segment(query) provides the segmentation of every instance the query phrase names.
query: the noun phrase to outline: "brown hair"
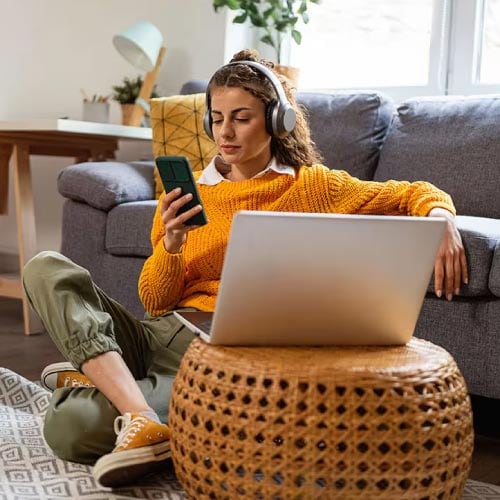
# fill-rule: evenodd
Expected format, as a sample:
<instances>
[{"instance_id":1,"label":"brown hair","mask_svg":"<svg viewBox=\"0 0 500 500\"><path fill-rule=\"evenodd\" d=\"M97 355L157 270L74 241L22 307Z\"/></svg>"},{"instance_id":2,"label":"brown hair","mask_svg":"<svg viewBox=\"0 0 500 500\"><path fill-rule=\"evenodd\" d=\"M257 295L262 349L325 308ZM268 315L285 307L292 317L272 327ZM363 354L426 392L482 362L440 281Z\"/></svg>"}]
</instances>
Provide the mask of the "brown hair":
<instances>
[{"instance_id":1,"label":"brown hair","mask_svg":"<svg viewBox=\"0 0 500 500\"><path fill-rule=\"evenodd\" d=\"M235 54L230 62L245 61L255 61L264 65L274 72L281 84L289 102L296 112L296 124L294 129L290 134L283 138L272 137L271 144L271 153L280 164L296 167L303 165L309 166L321 162L322 158L310 136L310 130L305 115L304 109L297 103L291 86L288 80L274 71L272 62L259 58L257 51L252 49L246 49ZM240 87L259 99L267 106L271 101L276 99L276 92L271 83L265 75L252 67L244 64L237 64L229 66L224 66L217 70L211 79L207 92L210 93L214 87Z\"/></svg>"}]
</instances>

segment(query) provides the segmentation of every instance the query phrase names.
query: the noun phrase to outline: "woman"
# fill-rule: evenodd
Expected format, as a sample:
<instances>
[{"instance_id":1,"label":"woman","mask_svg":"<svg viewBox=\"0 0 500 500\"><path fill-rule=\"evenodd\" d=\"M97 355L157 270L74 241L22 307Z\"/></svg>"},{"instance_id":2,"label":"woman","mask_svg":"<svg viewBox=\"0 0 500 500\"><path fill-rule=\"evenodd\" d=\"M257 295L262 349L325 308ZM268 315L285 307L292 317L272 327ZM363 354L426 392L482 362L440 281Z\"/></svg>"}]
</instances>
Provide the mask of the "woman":
<instances>
[{"instance_id":1,"label":"woman","mask_svg":"<svg viewBox=\"0 0 500 500\"><path fill-rule=\"evenodd\" d=\"M214 309L230 226L234 213L240 209L258 210L435 216L445 217L449 221L435 264L435 292L450 299L459 292L461 282L467 282L467 268L463 246L454 222L454 207L449 196L426 182L363 182L342 171L330 170L319 164L320 158L311 141L308 126L286 82L282 82L284 92L296 115L296 124L288 135L274 129L271 116L277 88L263 70L245 62L223 66L212 76L207 93L208 133L213 136L220 152L196 179L209 221L205 226L195 227L183 224L202 209L199 205L177 217L178 209L190 200L190 195L180 196L178 189L161 196L155 215L151 234L153 252L144 265L139 281L139 295L149 315L140 322L95 286L86 270L54 252L44 252L30 261L24 271L25 291L57 346L70 363L49 366L41 376L45 385L55 390L46 418L44 432L48 443L60 457L83 463L96 463L93 474L102 485L114 487L129 483L161 466L169 454L169 430L166 421L171 386L181 359L193 336L172 314L173 309L185 308L210 311ZM232 61L257 61L256 52L242 50Z\"/></svg>"}]
</instances>

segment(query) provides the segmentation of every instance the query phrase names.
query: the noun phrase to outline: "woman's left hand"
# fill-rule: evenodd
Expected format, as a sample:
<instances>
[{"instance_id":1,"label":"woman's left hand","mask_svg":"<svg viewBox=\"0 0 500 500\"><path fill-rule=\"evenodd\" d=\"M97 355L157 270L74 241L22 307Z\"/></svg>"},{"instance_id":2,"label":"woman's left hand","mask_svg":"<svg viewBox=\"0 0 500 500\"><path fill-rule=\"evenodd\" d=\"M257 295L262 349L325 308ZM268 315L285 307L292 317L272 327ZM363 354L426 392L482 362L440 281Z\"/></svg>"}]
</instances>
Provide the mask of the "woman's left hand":
<instances>
[{"instance_id":1,"label":"woman's left hand","mask_svg":"<svg viewBox=\"0 0 500 500\"><path fill-rule=\"evenodd\" d=\"M468 272L465 252L461 237L455 223L454 217L448 210L441 208L433 208L428 215L430 217L443 217L447 219L446 227L440 247L435 261L434 270L434 287L436 295L440 298L444 293L447 300L452 300L453 296L459 294L462 282L468 284Z\"/></svg>"}]
</instances>

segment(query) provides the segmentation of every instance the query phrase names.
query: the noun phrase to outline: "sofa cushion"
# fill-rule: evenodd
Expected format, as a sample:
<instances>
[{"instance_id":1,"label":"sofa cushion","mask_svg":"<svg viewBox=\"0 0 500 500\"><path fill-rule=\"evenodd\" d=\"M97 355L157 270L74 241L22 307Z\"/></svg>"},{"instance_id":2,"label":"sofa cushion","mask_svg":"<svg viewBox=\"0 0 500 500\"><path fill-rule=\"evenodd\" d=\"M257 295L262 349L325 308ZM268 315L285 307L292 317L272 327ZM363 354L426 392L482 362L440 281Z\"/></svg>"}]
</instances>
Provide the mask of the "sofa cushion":
<instances>
[{"instance_id":1,"label":"sofa cushion","mask_svg":"<svg viewBox=\"0 0 500 500\"><path fill-rule=\"evenodd\" d=\"M339 169L346 170L352 175L361 179L372 179L378 160L386 132L389 126L395 105L387 96L377 92L356 91L358 92L339 92L332 94L298 92L297 97L298 102L306 108L311 131L312 138L323 156L325 165L331 169Z\"/></svg>"},{"instance_id":2,"label":"sofa cushion","mask_svg":"<svg viewBox=\"0 0 500 500\"><path fill-rule=\"evenodd\" d=\"M399 105L383 146L375 176L376 180L398 179L407 180L427 180L452 195L458 214L500 218L500 196L498 196L498 159L500 155L500 97L431 97L408 100Z\"/></svg>"},{"instance_id":3,"label":"sofa cushion","mask_svg":"<svg viewBox=\"0 0 500 500\"><path fill-rule=\"evenodd\" d=\"M124 203L113 208L108 214L106 225L106 232L105 241L106 251L113 255L117 255L141 257L147 257L151 255L152 251L150 236L154 214L157 204L156 199L147 201Z\"/></svg>"},{"instance_id":4,"label":"sofa cushion","mask_svg":"<svg viewBox=\"0 0 500 500\"><path fill-rule=\"evenodd\" d=\"M469 281L468 285L462 285L460 295L467 296L485 297L494 294L500 290L500 280L492 279L493 263L500 260L500 255L498 255L498 247L500 240L500 220L467 216L457 216L456 221L465 248L468 265L469 277ZM434 282L432 277L428 290L430 292L434 291ZM497 284L497 290L491 287L492 282Z\"/></svg>"},{"instance_id":5,"label":"sofa cushion","mask_svg":"<svg viewBox=\"0 0 500 500\"><path fill-rule=\"evenodd\" d=\"M151 122L153 134L153 149L155 157L163 155L175 155L184 156L189 159L193 171L202 170L217 152L216 144L206 136L203 126L203 117L205 109L205 94L191 94L189 95L180 95L154 99L151 100ZM155 195L157 200L164 189L158 172L155 167Z\"/></svg>"}]
</instances>

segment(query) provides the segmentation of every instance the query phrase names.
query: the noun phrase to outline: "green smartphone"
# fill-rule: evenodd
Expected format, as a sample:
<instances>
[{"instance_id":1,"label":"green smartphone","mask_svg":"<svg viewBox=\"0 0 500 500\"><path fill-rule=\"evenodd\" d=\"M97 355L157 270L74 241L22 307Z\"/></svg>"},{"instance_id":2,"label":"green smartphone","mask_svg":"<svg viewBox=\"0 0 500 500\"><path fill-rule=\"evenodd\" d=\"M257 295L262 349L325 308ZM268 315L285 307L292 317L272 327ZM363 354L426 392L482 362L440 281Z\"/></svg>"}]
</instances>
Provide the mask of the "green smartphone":
<instances>
[{"instance_id":1,"label":"green smartphone","mask_svg":"<svg viewBox=\"0 0 500 500\"><path fill-rule=\"evenodd\" d=\"M155 160L165 191L169 192L176 188L180 187L182 191L180 196L190 193L193 195L192 199L178 210L179 215L199 204L202 204L189 161L186 157L180 156L159 156ZM198 213L186 221L184 225L203 225L207 223L206 215L203 208L202 211Z\"/></svg>"}]
</instances>

